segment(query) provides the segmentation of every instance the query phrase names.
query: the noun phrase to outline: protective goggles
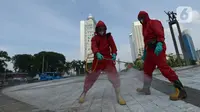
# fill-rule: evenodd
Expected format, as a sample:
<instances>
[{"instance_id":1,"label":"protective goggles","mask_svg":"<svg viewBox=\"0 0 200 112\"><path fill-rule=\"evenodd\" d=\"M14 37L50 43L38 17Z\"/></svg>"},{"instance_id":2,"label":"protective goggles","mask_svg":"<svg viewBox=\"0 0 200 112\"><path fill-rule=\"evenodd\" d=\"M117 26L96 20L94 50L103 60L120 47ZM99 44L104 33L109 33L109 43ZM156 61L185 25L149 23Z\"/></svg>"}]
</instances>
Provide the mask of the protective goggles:
<instances>
[{"instance_id":1,"label":"protective goggles","mask_svg":"<svg viewBox=\"0 0 200 112\"><path fill-rule=\"evenodd\" d=\"M104 27L98 27L97 30L98 32L105 31L107 29Z\"/></svg>"},{"instance_id":2,"label":"protective goggles","mask_svg":"<svg viewBox=\"0 0 200 112\"><path fill-rule=\"evenodd\" d=\"M144 21L144 18L146 17L140 16L142 17L138 17L139 22L140 21Z\"/></svg>"}]
</instances>

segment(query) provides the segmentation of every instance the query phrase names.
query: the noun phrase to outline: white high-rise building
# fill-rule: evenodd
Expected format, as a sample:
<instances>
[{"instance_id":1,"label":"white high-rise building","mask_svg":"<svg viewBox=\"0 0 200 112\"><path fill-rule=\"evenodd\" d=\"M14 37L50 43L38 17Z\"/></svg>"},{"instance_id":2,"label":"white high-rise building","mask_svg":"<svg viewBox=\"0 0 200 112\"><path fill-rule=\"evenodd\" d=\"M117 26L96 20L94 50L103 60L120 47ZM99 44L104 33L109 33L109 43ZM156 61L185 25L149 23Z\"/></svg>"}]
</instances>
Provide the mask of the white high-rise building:
<instances>
[{"instance_id":1,"label":"white high-rise building","mask_svg":"<svg viewBox=\"0 0 200 112\"><path fill-rule=\"evenodd\" d=\"M80 21L80 48L81 60L85 60L89 54L93 54L92 53L91 46L91 39L94 35L96 24L96 22L93 16L90 14L87 19L88 20L84 20ZM89 57L88 62L92 62L92 60L94 59L90 58ZM90 55L91 58L92 55Z\"/></svg>"},{"instance_id":2,"label":"white high-rise building","mask_svg":"<svg viewBox=\"0 0 200 112\"><path fill-rule=\"evenodd\" d=\"M143 56L144 44L142 30L142 24L138 21L137 21L133 23L132 28L132 32L134 40L135 48L136 49L135 52L136 58L140 57L142 54Z\"/></svg>"},{"instance_id":3,"label":"white high-rise building","mask_svg":"<svg viewBox=\"0 0 200 112\"><path fill-rule=\"evenodd\" d=\"M135 61L137 56L136 55L136 51L135 53L136 49L135 44L135 40L132 34L132 32L129 36L129 39L131 51L132 61L134 62Z\"/></svg>"},{"instance_id":4,"label":"white high-rise building","mask_svg":"<svg viewBox=\"0 0 200 112\"><path fill-rule=\"evenodd\" d=\"M83 60L85 59L85 40L84 42L85 38L85 21L80 21L80 57L81 55L80 59Z\"/></svg>"}]
</instances>

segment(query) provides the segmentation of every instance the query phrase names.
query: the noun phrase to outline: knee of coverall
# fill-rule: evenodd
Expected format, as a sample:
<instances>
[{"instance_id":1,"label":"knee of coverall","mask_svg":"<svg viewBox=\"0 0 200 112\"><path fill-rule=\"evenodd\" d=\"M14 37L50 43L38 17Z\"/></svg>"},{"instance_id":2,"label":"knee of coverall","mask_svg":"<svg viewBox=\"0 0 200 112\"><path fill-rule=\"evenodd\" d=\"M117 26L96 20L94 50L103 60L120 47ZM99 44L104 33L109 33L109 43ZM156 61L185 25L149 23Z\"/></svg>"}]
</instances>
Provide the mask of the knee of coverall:
<instances>
[{"instance_id":1,"label":"knee of coverall","mask_svg":"<svg viewBox=\"0 0 200 112\"><path fill-rule=\"evenodd\" d=\"M98 78L100 74L100 71L96 71L98 72L93 72L89 74L85 77L84 86L84 92L86 92L91 88Z\"/></svg>"},{"instance_id":2,"label":"knee of coverall","mask_svg":"<svg viewBox=\"0 0 200 112\"><path fill-rule=\"evenodd\" d=\"M115 63L111 60L107 60L106 62L107 64L105 70L104 70L107 74L109 80L113 85L114 88L116 88L120 87L120 79L119 75L115 66Z\"/></svg>"},{"instance_id":3,"label":"knee of coverall","mask_svg":"<svg viewBox=\"0 0 200 112\"><path fill-rule=\"evenodd\" d=\"M144 74L150 76L148 77L152 77L152 74L155 69L156 65L154 61L154 55L152 51L151 50L147 50L147 53L146 58L144 62Z\"/></svg>"},{"instance_id":4,"label":"knee of coverall","mask_svg":"<svg viewBox=\"0 0 200 112\"><path fill-rule=\"evenodd\" d=\"M164 77L166 77L169 81L173 82L177 80L178 80L178 76L176 75L175 71L171 69L171 68L167 63L165 51L163 51L163 53L162 51L158 57L156 64L157 64L159 70L160 70Z\"/></svg>"}]
</instances>

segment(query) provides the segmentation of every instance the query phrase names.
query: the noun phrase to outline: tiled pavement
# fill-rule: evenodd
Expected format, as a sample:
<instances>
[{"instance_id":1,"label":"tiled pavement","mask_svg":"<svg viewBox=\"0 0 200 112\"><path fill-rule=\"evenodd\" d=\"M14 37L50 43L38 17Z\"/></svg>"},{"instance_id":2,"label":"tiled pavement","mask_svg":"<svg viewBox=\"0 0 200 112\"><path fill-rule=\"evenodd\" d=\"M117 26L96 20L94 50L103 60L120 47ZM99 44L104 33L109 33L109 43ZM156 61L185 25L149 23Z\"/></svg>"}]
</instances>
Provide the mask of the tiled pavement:
<instances>
[{"instance_id":1,"label":"tiled pavement","mask_svg":"<svg viewBox=\"0 0 200 112\"><path fill-rule=\"evenodd\" d=\"M7 96L8 95L5 95L0 92L0 112L54 112L47 109L39 109L34 106L28 104ZM38 85L46 85L51 86L52 84L53 83L58 82L62 82L60 83L61 85L64 80L65 84L69 79L60 79L62 80L58 80L43 82L33 83L31 84L21 85L13 87L12 88L15 92L15 88L17 90L23 89L21 88L37 87ZM72 78L67 82L73 81L74 78ZM39 86L41 87L43 86Z\"/></svg>"},{"instance_id":2,"label":"tiled pavement","mask_svg":"<svg viewBox=\"0 0 200 112\"><path fill-rule=\"evenodd\" d=\"M33 111L38 112L43 112L38 110L40 109L33 108L35 107L30 105L29 105L25 103L21 102L6 96L2 94L0 94L0 112L31 112Z\"/></svg>"},{"instance_id":3,"label":"tiled pavement","mask_svg":"<svg viewBox=\"0 0 200 112\"><path fill-rule=\"evenodd\" d=\"M184 100L184 101L188 102L192 104L200 107L200 99L199 101L200 97L200 67L196 67L194 68L178 71L176 71L177 74L185 87L187 92L189 96L188 98ZM168 94L169 92L170 91L166 91L167 87L169 89L170 87L168 82L169 82L166 78L161 75L156 75L154 81L154 83L157 82L155 83L157 84L153 84L152 88L153 87L156 88L158 90ZM166 88L165 90L160 87L158 86L159 84L163 86L162 87Z\"/></svg>"},{"instance_id":4,"label":"tiled pavement","mask_svg":"<svg viewBox=\"0 0 200 112\"><path fill-rule=\"evenodd\" d=\"M196 67L194 68L189 69L185 70L177 71L176 72L180 79L183 83L184 85L192 88L200 90L200 67ZM164 81L168 81L166 78L161 75L156 75L156 78Z\"/></svg>"},{"instance_id":5,"label":"tiled pavement","mask_svg":"<svg viewBox=\"0 0 200 112\"><path fill-rule=\"evenodd\" d=\"M115 98L114 90L112 86L105 76L101 76L98 81L94 84L93 88L89 91L86 98L86 102L80 105L77 101L77 99L81 93L83 84L83 78L81 77L77 78L58 81L48 82L42 82L34 84L24 85L8 88L3 90L3 93L9 96L24 102L31 105L29 110L24 109L24 111L18 111L21 112L25 112L40 111L35 109L36 108L45 110L49 110L59 112L199 112L200 108L189 103L182 101L170 101L167 95L156 90L152 88L152 95L148 96L144 96L136 93L135 89L142 86L142 82L139 81L138 78L141 78L142 73L138 71L134 70L125 75L121 76L121 88L122 94L126 101L127 101L127 105L123 106L118 105ZM152 87L156 87L156 83L154 83ZM13 112L11 111L4 111L7 112ZM17 111L12 111L15 112Z\"/></svg>"}]
</instances>

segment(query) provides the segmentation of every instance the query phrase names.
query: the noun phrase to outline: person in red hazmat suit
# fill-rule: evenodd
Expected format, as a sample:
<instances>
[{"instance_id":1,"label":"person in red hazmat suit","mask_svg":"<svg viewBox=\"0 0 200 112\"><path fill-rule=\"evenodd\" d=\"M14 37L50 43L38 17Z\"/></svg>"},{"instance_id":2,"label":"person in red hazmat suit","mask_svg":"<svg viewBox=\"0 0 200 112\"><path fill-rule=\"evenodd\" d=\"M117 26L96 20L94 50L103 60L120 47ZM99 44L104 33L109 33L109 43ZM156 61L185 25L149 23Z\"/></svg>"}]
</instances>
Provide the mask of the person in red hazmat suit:
<instances>
[{"instance_id":1,"label":"person in red hazmat suit","mask_svg":"<svg viewBox=\"0 0 200 112\"><path fill-rule=\"evenodd\" d=\"M87 73L89 74L85 77L84 88L83 92L80 97L79 100L80 103L83 103L87 92L92 86L98 78L101 72L102 71L106 72L109 79L115 89L117 100L120 105L125 105L126 103L125 101L120 94L120 83L119 74L118 74L115 66L115 62L117 54L117 49L113 38L111 34L112 33L106 33L107 29L107 28L103 21L99 21L96 26L95 30L95 34L91 41L91 48L94 55L94 59L93 61L92 68L93 72L91 73Z\"/></svg>"},{"instance_id":2,"label":"person in red hazmat suit","mask_svg":"<svg viewBox=\"0 0 200 112\"><path fill-rule=\"evenodd\" d=\"M152 74L157 65L157 67L161 72L164 77L165 77L174 85L175 89L175 93L171 94L170 97L171 100L176 100L185 99L187 96L186 92L181 82L176 74L168 65L166 59L166 47L164 35L164 29L161 22L158 20L154 20L150 19L148 13L144 11L140 11L138 15L138 19L142 25L142 31L144 39L144 52L142 58L144 61L144 81L143 88L137 88L137 92L146 94L147 95L151 95L150 88L152 80Z\"/></svg>"}]
</instances>

